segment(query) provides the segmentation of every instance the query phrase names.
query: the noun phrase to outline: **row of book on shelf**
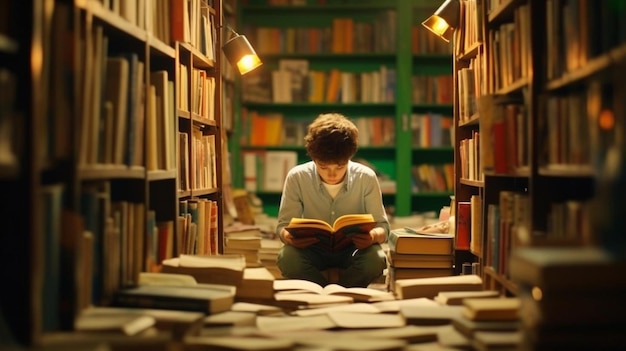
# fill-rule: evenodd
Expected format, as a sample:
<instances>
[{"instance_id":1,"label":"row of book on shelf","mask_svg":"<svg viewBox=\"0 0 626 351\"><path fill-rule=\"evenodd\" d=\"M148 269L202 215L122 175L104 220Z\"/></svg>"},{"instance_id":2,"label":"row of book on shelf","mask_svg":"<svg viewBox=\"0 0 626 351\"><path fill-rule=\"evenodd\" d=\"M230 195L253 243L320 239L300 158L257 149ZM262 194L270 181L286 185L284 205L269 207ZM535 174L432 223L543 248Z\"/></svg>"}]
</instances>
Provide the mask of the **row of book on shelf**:
<instances>
[{"instance_id":1,"label":"row of book on shelf","mask_svg":"<svg viewBox=\"0 0 626 351\"><path fill-rule=\"evenodd\" d=\"M480 130L473 133L471 138L461 140L459 150L461 161L461 177L470 180L484 180L484 173L507 174L515 174L529 166L528 142L528 112L521 103L514 101L507 101L496 95L485 95L478 99L477 104L480 115ZM541 151L541 166L558 171L566 171L591 172L591 167L593 152L589 144L590 136L594 132L590 127L587 112L588 100L597 94L592 87L587 90L573 93L564 96L550 97L545 102L545 146Z\"/></svg>"},{"instance_id":2,"label":"row of book on shelf","mask_svg":"<svg viewBox=\"0 0 626 351\"><path fill-rule=\"evenodd\" d=\"M137 53L129 52L118 54L109 53L108 38L105 34L102 26L96 25L86 39L93 43L85 53L85 64L96 74L90 74L84 81L80 96L82 112L80 124L79 153L79 164L85 166L116 166L123 167L144 166L149 170L163 170L175 168L173 136L175 128L174 107L174 84L167 71L161 70L149 72L148 94L144 100L144 63ZM66 141L61 131L58 130L50 135L49 145L53 144L53 149L62 154ZM64 101L59 101L57 111L60 115L64 110ZM54 123L55 129L66 128L64 123ZM145 152L143 145L144 135L146 140ZM60 116L61 120L68 117Z\"/></svg>"},{"instance_id":3,"label":"row of book on shelf","mask_svg":"<svg viewBox=\"0 0 626 351\"><path fill-rule=\"evenodd\" d=\"M188 191L194 189L208 189L215 188L217 183L217 167L216 138L216 134L203 134L202 130L194 125L191 134L191 145L189 142L190 133L182 132L177 132L179 145L178 149L179 155L178 160L178 178L179 176L178 189L181 191Z\"/></svg>"},{"instance_id":4,"label":"row of book on shelf","mask_svg":"<svg viewBox=\"0 0 626 351\"><path fill-rule=\"evenodd\" d=\"M423 164L411 166L412 191L416 192L452 192L454 189L454 166L451 162L444 164Z\"/></svg>"},{"instance_id":5,"label":"row of book on shelf","mask_svg":"<svg viewBox=\"0 0 626 351\"><path fill-rule=\"evenodd\" d=\"M243 130L240 139L241 145L258 146L303 146L307 128L312 120L308 118L287 118L283 113L273 112L262 112L252 109L242 109ZM441 114L429 112L427 113L413 113L410 117L410 124L413 146L425 148L430 147L452 147L452 117ZM365 117L353 116L348 116L355 124L359 130L359 146L365 147L372 146L395 146L396 127L394 118L389 116L369 116ZM259 130L265 130L265 133L255 133Z\"/></svg>"},{"instance_id":6,"label":"row of book on shelf","mask_svg":"<svg viewBox=\"0 0 626 351\"><path fill-rule=\"evenodd\" d=\"M413 75L411 79L411 96L413 104L452 104L454 91L453 84L453 74L449 74L427 75L423 74L417 75Z\"/></svg>"},{"instance_id":7,"label":"row of book on shelf","mask_svg":"<svg viewBox=\"0 0 626 351\"><path fill-rule=\"evenodd\" d=\"M256 110L248 109L242 109L243 130L241 136L241 145L248 146L304 146L304 139L308 125L312 122L312 118L287 118L283 113L271 112L262 113ZM369 116L365 117L353 116L348 116L359 129L359 146L393 146L395 141L395 119L388 116ZM424 130L424 142L429 143L431 139L429 131ZM432 136L433 142L437 142L443 138L448 139L442 131L443 136ZM258 133L257 130L264 130L266 133ZM446 122L439 124L435 123L438 127ZM431 129L436 130L435 126Z\"/></svg>"},{"instance_id":8,"label":"row of book on shelf","mask_svg":"<svg viewBox=\"0 0 626 351\"><path fill-rule=\"evenodd\" d=\"M320 103L390 103L395 101L396 81L396 73L395 69L382 65L377 69L364 70L357 72L335 68L327 70L313 69L309 68L309 60L303 59L280 59L276 70L255 72L243 82L242 93L244 102L262 102L285 103L299 102Z\"/></svg>"},{"instance_id":9,"label":"row of book on shelf","mask_svg":"<svg viewBox=\"0 0 626 351\"><path fill-rule=\"evenodd\" d=\"M257 52L262 54L281 53L333 53L338 54L384 52L394 52L396 47L396 12L392 10L382 10L378 16L368 21L359 21L349 17L334 17L328 27L291 27L283 28L279 27L247 25L244 31L255 47Z\"/></svg>"}]
</instances>

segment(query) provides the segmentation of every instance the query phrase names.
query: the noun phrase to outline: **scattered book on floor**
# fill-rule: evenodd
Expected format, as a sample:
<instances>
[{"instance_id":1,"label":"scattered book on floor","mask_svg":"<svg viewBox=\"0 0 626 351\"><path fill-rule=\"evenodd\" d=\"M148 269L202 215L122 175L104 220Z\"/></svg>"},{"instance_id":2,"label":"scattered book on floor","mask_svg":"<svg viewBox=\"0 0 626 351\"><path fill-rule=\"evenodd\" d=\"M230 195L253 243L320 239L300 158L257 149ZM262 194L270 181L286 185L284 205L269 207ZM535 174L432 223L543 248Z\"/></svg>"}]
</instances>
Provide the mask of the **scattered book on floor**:
<instances>
[{"instance_id":1,"label":"scattered book on floor","mask_svg":"<svg viewBox=\"0 0 626 351\"><path fill-rule=\"evenodd\" d=\"M485 321L473 320L466 318L457 318L452 321L453 327L458 331L470 339L473 338L474 333L480 331L513 331L520 330L521 324L519 320L512 320L508 321L502 320L497 320Z\"/></svg>"},{"instance_id":2,"label":"scattered book on floor","mask_svg":"<svg viewBox=\"0 0 626 351\"><path fill-rule=\"evenodd\" d=\"M371 288L355 287L345 287L338 284L329 284L323 287L311 281L295 279L283 279L274 281L274 290L275 294L317 293L315 294L346 296L350 297L359 302L373 302L394 300L395 296L389 292Z\"/></svg>"},{"instance_id":3,"label":"scattered book on floor","mask_svg":"<svg viewBox=\"0 0 626 351\"><path fill-rule=\"evenodd\" d=\"M354 302L353 298L348 296L334 295L327 295L315 293L275 293L273 305L274 304L283 308L288 309L311 308L316 308L341 304L350 304Z\"/></svg>"},{"instance_id":4,"label":"scattered book on floor","mask_svg":"<svg viewBox=\"0 0 626 351\"><path fill-rule=\"evenodd\" d=\"M426 325L430 326L451 324L453 319L461 318L463 310L462 306L437 305L428 307L410 304L401 306L399 312L406 320L409 325Z\"/></svg>"},{"instance_id":5,"label":"scattered book on floor","mask_svg":"<svg viewBox=\"0 0 626 351\"><path fill-rule=\"evenodd\" d=\"M257 314L253 312L235 311L230 310L210 315L204 317L203 322L203 327L227 327L254 326L256 323L256 318Z\"/></svg>"},{"instance_id":6,"label":"scattered book on floor","mask_svg":"<svg viewBox=\"0 0 626 351\"><path fill-rule=\"evenodd\" d=\"M398 254L423 254L446 255L453 255L454 239L454 235L450 234L420 234L403 228L401 229L395 229L390 231L388 239L389 251Z\"/></svg>"},{"instance_id":7,"label":"scattered book on floor","mask_svg":"<svg viewBox=\"0 0 626 351\"><path fill-rule=\"evenodd\" d=\"M129 336L136 335L149 329L155 326L157 320L153 317L148 315L131 312L118 311L117 313L98 313L92 312L79 314L75 319L74 324L74 329L79 332L93 332L116 333Z\"/></svg>"},{"instance_id":8,"label":"scattered book on floor","mask_svg":"<svg viewBox=\"0 0 626 351\"><path fill-rule=\"evenodd\" d=\"M406 326L394 328L381 328L357 330L343 330L336 332L339 337L348 337L362 339L389 339L404 340L410 344L430 342L436 341L438 338L438 332L437 328L433 328L411 325L406 325Z\"/></svg>"},{"instance_id":9,"label":"scattered book on floor","mask_svg":"<svg viewBox=\"0 0 626 351\"><path fill-rule=\"evenodd\" d=\"M274 295L274 284L275 278L273 274L269 272L269 270L264 267L257 267L255 268L246 268L244 271L243 277L241 281L237 286L236 298L238 301L249 300L271 300Z\"/></svg>"},{"instance_id":10,"label":"scattered book on floor","mask_svg":"<svg viewBox=\"0 0 626 351\"><path fill-rule=\"evenodd\" d=\"M210 287L180 286L138 285L117 290L114 294L112 302L112 306L125 307L149 308L204 312L206 314L212 314L224 311L229 310L234 302L236 287L227 285Z\"/></svg>"},{"instance_id":11,"label":"scattered book on floor","mask_svg":"<svg viewBox=\"0 0 626 351\"><path fill-rule=\"evenodd\" d=\"M471 343L473 347L477 351L486 351L509 350L518 350L518 347L522 341L523 335L521 331L479 331L474 334Z\"/></svg>"},{"instance_id":12,"label":"scattered book on floor","mask_svg":"<svg viewBox=\"0 0 626 351\"><path fill-rule=\"evenodd\" d=\"M339 217L331 224L319 219L301 218L292 218L290 222L285 228L290 234L296 237L316 237L320 240L316 245L330 251L334 251L342 249L351 243L350 235L362 233L367 233L376 226L376 222L371 214L348 214Z\"/></svg>"},{"instance_id":13,"label":"scattered book on floor","mask_svg":"<svg viewBox=\"0 0 626 351\"><path fill-rule=\"evenodd\" d=\"M92 306L81 311L80 316L84 316L100 318L107 318L110 314L111 316L128 315L149 316L155 320L154 326L157 330L170 332L172 335L181 336L192 334L202 328L202 321L206 314L202 312L176 310L154 309L148 308L126 307Z\"/></svg>"},{"instance_id":14,"label":"scattered book on floor","mask_svg":"<svg viewBox=\"0 0 626 351\"><path fill-rule=\"evenodd\" d=\"M491 298L470 298L464 299L463 304L464 307L463 316L471 320L483 321L496 320L506 321L519 319L520 299L516 297L493 297Z\"/></svg>"},{"instance_id":15,"label":"scattered book on floor","mask_svg":"<svg viewBox=\"0 0 626 351\"><path fill-rule=\"evenodd\" d=\"M469 298L487 298L498 297L500 294L500 292L495 290L484 290L480 291L442 291L437 294L434 298L435 301L443 305L462 305L464 299Z\"/></svg>"},{"instance_id":16,"label":"scattered book on floor","mask_svg":"<svg viewBox=\"0 0 626 351\"><path fill-rule=\"evenodd\" d=\"M474 291L483 290L483 282L480 276L476 275L459 275L453 276L427 278L405 279L399 279L394 282L394 291L398 299L416 298L420 297L433 298L441 291Z\"/></svg>"},{"instance_id":17,"label":"scattered book on floor","mask_svg":"<svg viewBox=\"0 0 626 351\"><path fill-rule=\"evenodd\" d=\"M251 350L258 351L262 350L273 351L289 351L294 349L295 343L291 340L274 338L256 337L251 335L243 336L234 335L210 336L197 335L186 338L183 343L184 350L192 351L215 350Z\"/></svg>"},{"instance_id":18,"label":"scattered book on floor","mask_svg":"<svg viewBox=\"0 0 626 351\"><path fill-rule=\"evenodd\" d=\"M337 305L325 307L304 309L295 310L290 312L291 315L300 316L309 316L319 314L326 314L330 312L338 311L347 312L370 313L381 313L381 311L371 303L356 302L354 303Z\"/></svg>"},{"instance_id":19,"label":"scattered book on floor","mask_svg":"<svg viewBox=\"0 0 626 351\"><path fill-rule=\"evenodd\" d=\"M396 314L370 313L366 314L358 312L333 311L325 314L320 314L308 316L261 316L257 317L257 327L264 332L278 332L308 330L349 329L393 328L397 328L406 326L406 322L402 315Z\"/></svg>"},{"instance_id":20,"label":"scattered book on floor","mask_svg":"<svg viewBox=\"0 0 626 351\"><path fill-rule=\"evenodd\" d=\"M206 256L192 255L187 255L183 254L178 257L163 260L162 265L161 272L166 273L188 274L194 277L198 283L221 284L236 286L240 282L243 277L243 272L246 267L246 260L244 256L240 254L230 254Z\"/></svg>"},{"instance_id":21,"label":"scattered book on floor","mask_svg":"<svg viewBox=\"0 0 626 351\"><path fill-rule=\"evenodd\" d=\"M281 308L277 306L270 304L251 303L249 302L236 301L231 307L231 311L248 312L253 312L259 315L282 314L283 312Z\"/></svg>"}]
</instances>

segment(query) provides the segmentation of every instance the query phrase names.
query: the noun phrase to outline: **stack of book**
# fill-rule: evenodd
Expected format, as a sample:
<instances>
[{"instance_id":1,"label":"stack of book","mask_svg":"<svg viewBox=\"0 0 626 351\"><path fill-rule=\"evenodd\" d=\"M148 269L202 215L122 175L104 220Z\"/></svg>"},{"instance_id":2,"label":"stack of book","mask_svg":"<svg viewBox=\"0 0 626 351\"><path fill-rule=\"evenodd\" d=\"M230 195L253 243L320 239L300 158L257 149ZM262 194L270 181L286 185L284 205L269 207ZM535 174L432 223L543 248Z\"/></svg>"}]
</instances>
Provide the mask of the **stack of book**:
<instances>
[{"instance_id":1,"label":"stack of book","mask_svg":"<svg viewBox=\"0 0 626 351\"><path fill-rule=\"evenodd\" d=\"M390 263L389 272L390 280L435 277L453 275L453 270L454 258L453 254L454 242L454 235L450 234L436 233L423 233L407 228L395 229L390 232L388 243L389 250L388 255Z\"/></svg>"},{"instance_id":2,"label":"stack of book","mask_svg":"<svg viewBox=\"0 0 626 351\"><path fill-rule=\"evenodd\" d=\"M261 264L277 279L283 278L282 274L280 270L277 265L277 258L280 250L284 244L278 239L262 238L261 243L261 247L259 250L259 259L261 260Z\"/></svg>"},{"instance_id":3,"label":"stack of book","mask_svg":"<svg viewBox=\"0 0 626 351\"><path fill-rule=\"evenodd\" d=\"M626 345L626 336L623 332L626 328L626 303L624 299L626 291L626 262L623 258L617 259L602 249L595 247L527 247L516 249L511 255L509 263L510 279L518 285L518 295L521 301L520 317L524 348L539 350L574 349L578 350L621 349Z\"/></svg>"},{"instance_id":4,"label":"stack of book","mask_svg":"<svg viewBox=\"0 0 626 351\"><path fill-rule=\"evenodd\" d=\"M258 267L262 266L259 256L259 250L261 246L262 233L259 227L255 225L249 224L234 223L234 224L224 228L224 254L242 254L245 258L247 268L248 267Z\"/></svg>"},{"instance_id":5,"label":"stack of book","mask_svg":"<svg viewBox=\"0 0 626 351\"><path fill-rule=\"evenodd\" d=\"M191 275L198 283L209 284L219 284L235 286L239 285L243 278L244 270L246 267L246 262L244 256L239 254L226 254L222 255L212 255L208 256L192 255L181 255L178 257L162 260L161 273L170 273Z\"/></svg>"}]
</instances>

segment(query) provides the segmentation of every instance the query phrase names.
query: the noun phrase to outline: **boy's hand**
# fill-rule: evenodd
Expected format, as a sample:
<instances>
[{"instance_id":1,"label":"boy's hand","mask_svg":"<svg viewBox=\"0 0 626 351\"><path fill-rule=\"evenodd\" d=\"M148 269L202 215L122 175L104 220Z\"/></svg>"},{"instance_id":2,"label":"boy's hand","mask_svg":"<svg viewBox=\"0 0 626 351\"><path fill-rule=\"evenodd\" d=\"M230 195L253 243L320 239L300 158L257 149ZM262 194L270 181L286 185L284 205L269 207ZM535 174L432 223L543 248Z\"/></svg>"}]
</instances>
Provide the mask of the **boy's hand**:
<instances>
[{"instance_id":1,"label":"boy's hand","mask_svg":"<svg viewBox=\"0 0 626 351\"><path fill-rule=\"evenodd\" d=\"M360 233L358 234L354 234L350 236L351 239L357 249L362 249L366 248L370 246L374 243L372 235L369 233Z\"/></svg>"},{"instance_id":2,"label":"boy's hand","mask_svg":"<svg viewBox=\"0 0 626 351\"><path fill-rule=\"evenodd\" d=\"M376 243L380 243L384 242L386 238L385 235L385 231L382 227L378 227L373 229L368 233L355 234L350 237L352 241L357 249L363 249L368 247Z\"/></svg>"},{"instance_id":3,"label":"boy's hand","mask_svg":"<svg viewBox=\"0 0 626 351\"><path fill-rule=\"evenodd\" d=\"M297 248L304 248L319 242L319 239L315 237L309 237L297 238L290 234L288 231L284 230L282 234L283 236L284 242L289 245L293 246Z\"/></svg>"}]
</instances>

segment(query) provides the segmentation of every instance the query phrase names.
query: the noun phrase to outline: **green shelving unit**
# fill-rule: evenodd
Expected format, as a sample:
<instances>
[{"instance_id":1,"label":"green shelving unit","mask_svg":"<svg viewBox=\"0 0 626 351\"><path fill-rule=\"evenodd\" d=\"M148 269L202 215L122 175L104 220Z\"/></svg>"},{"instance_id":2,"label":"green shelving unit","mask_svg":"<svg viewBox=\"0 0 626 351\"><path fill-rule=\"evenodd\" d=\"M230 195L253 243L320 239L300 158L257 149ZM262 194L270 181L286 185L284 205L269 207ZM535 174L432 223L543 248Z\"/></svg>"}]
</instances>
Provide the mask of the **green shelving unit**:
<instances>
[{"instance_id":1,"label":"green shelving unit","mask_svg":"<svg viewBox=\"0 0 626 351\"><path fill-rule=\"evenodd\" d=\"M240 103L235 108L235 137L231 138L233 186L244 188L244 173L241 155L250 150L289 150L298 152L298 163L308 161L303 145L250 146L246 144L246 111L255 111L259 113L281 113L285 119L311 120L322 112L340 112L351 118L370 118L382 116L393 120L394 134L390 143L379 146L361 145L355 159L364 159L385 177L395 181L395 192L384 191L384 204L397 216L406 216L416 212L437 211L450 202L453 189L423 192L416 191L411 170L413 165L427 162L432 164L453 163L453 147L415 147L411 122L412 114L432 113L452 117L452 99L445 103L412 101L415 88L414 75L431 76L445 74L452 76L452 49L442 53L435 50L426 52L415 52L416 43L413 38L422 21L439 6L439 2L434 0L354 1L308 1L306 5L270 5L268 1L247 0L237 5L240 25L239 32L247 36L264 62L263 66L251 74L239 78L240 93L249 82L271 76L272 71L277 70L281 59L308 60L308 70L328 72L336 68L343 72L358 73L380 70L381 66L394 72L392 78L395 83L391 100L373 103L360 101L347 103L298 101L286 103L277 103L270 100L253 102L240 95ZM288 32L304 28L315 28L331 39L329 32L337 18L349 18L355 23L377 23L383 14L389 14L390 30L381 29L374 24L372 31L392 42L391 46L382 49L354 50L350 52L333 52L331 43L314 52L297 45L291 45ZM256 194L263 202L264 212L270 215L277 214L280 197L280 192L267 192L257 188ZM268 41L264 39L268 32L278 36ZM297 40L303 41L308 37L295 34ZM275 30L257 34L260 28ZM270 50L266 50L271 43L280 45ZM355 24L354 38L358 36Z\"/></svg>"}]
</instances>

